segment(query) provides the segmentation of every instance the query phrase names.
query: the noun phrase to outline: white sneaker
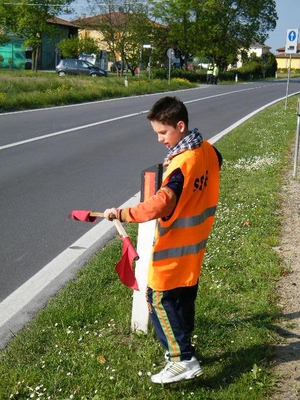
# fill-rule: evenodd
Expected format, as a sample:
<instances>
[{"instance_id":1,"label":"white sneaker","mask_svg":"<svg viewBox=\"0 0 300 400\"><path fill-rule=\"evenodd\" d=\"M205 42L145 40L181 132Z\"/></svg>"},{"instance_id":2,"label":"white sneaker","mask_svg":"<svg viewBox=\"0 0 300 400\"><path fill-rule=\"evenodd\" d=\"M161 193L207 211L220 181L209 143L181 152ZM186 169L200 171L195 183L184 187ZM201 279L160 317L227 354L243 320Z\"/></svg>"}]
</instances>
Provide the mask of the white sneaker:
<instances>
[{"instance_id":1,"label":"white sneaker","mask_svg":"<svg viewBox=\"0 0 300 400\"><path fill-rule=\"evenodd\" d=\"M151 376L151 381L154 383L158 383L160 384L176 382L183 380L187 380L195 378L200 376L203 372L200 365L198 361L194 356L192 359L178 362L173 362L169 361L163 370L159 373Z\"/></svg>"}]
</instances>

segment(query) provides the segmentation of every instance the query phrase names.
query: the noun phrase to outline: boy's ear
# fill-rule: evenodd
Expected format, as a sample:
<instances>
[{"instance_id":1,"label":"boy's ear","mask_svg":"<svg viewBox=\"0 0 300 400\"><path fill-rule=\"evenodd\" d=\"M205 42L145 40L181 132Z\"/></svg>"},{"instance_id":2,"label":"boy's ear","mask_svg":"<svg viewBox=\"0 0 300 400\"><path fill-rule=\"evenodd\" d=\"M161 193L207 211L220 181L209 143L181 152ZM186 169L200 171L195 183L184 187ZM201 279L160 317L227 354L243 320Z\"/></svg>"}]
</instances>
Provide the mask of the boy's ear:
<instances>
[{"instance_id":1,"label":"boy's ear","mask_svg":"<svg viewBox=\"0 0 300 400\"><path fill-rule=\"evenodd\" d=\"M177 125L182 133L183 132L184 132L186 128L186 125L184 121L178 121Z\"/></svg>"}]
</instances>

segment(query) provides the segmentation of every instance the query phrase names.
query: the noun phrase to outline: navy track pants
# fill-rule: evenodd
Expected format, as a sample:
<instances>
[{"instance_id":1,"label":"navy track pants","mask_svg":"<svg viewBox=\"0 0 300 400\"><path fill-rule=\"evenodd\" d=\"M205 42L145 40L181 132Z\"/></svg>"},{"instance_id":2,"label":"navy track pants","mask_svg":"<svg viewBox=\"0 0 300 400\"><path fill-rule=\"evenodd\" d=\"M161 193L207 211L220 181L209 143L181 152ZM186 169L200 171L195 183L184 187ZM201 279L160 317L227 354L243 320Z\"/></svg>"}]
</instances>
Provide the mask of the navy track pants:
<instances>
[{"instance_id":1,"label":"navy track pants","mask_svg":"<svg viewBox=\"0 0 300 400\"><path fill-rule=\"evenodd\" d=\"M157 336L161 343L169 354L170 361L178 361L189 360L195 355L195 350L191 343L191 337L194 329L195 307L195 301L197 294L198 284L190 287L181 287L166 291L155 291L148 286L146 296L151 317Z\"/></svg>"}]
</instances>

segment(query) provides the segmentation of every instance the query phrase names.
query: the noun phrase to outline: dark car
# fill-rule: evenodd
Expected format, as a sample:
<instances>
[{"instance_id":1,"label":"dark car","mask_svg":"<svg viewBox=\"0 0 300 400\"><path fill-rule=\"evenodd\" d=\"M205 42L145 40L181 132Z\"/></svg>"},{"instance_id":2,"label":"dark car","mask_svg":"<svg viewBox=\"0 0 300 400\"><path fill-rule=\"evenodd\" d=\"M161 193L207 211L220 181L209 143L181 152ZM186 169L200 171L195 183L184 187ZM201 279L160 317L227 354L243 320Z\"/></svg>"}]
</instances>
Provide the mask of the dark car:
<instances>
[{"instance_id":1,"label":"dark car","mask_svg":"<svg viewBox=\"0 0 300 400\"><path fill-rule=\"evenodd\" d=\"M68 58L66 59L62 59L56 68L56 72L57 72L59 76L63 76L66 74L70 74L74 75L83 74L88 75L94 77L98 76L102 76L107 77L107 72L104 70L94 65L88 61Z\"/></svg>"}]
</instances>

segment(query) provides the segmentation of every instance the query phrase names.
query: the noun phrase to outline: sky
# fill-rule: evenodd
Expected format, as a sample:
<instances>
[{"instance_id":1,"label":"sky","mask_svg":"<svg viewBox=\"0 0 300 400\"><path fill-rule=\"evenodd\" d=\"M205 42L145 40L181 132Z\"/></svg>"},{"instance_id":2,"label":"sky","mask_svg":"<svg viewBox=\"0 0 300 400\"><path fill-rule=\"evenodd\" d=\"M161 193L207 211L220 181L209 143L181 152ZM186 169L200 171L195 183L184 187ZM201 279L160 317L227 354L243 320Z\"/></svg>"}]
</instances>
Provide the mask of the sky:
<instances>
[{"instance_id":1,"label":"sky","mask_svg":"<svg viewBox=\"0 0 300 400\"><path fill-rule=\"evenodd\" d=\"M276 48L285 47L287 33L287 29L300 29L300 0L276 0L276 6L278 18L277 23L276 29L274 31L269 33L269 37L266 41L265 44L271 47L271 53L277 54Z\"/></svg>"},{"instance_id":2,"label":"sky","mask_svg":"<svg viewBox=\"0 0 300 400\"><path fill-rule=\"evenodd\" d=\"M287 29L300 29L300 0L276 0L276 6L278 18L277 23L277 27L273 32L269 32L269 37L266 41L265 44L271 47L271 52L275 54L278 52L275 50L281 47L285 47L287 33ZM87 0L75 0L73 4L76 11L77 16L79 16L83 13L88 13L87 4ZM62 18L69 19L69 16L66 17L62 16ZM300 34L299 37L300 40Z\"/></svg>"}]
</instances>

